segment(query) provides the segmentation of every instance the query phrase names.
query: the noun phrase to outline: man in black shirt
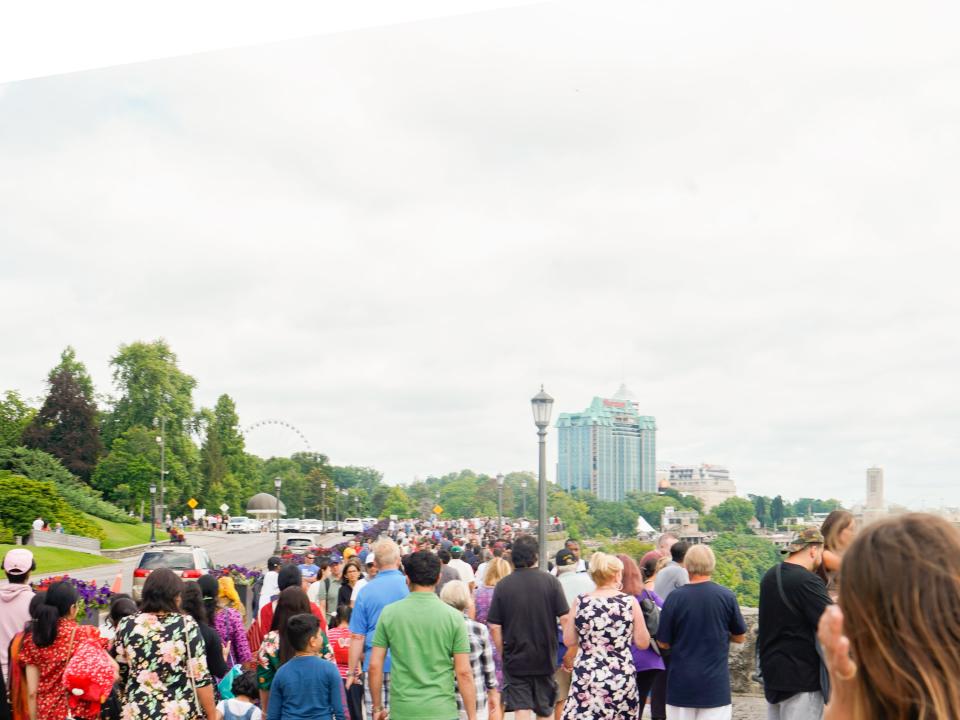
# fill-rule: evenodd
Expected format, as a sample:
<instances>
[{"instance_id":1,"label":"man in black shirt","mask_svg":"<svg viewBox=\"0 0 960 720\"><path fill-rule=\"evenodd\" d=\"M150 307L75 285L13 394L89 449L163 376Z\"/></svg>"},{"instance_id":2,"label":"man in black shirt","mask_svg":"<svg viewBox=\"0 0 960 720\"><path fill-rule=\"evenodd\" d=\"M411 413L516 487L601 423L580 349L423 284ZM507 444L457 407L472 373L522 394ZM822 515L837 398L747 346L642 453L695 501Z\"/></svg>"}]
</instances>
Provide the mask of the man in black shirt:
<instances>
[{"instance_id":1,"label":"man in black shirt","mask_svg":"<svg viewBox=\"0 0 960 720\"><path fill-rule=\"evenodd\" d=\"M496 584L487 619L495 644L503 659L504 686L502 695L507 711L515 711L517 720L529 720L531 711L539 718L551 718L557 699L557 686L553 676L557 666L558 644L557 619L564 623L568 620L569 608L562 588L555 576L536 568L539 552L537 539L524 534L513 543L512 556L515 570Z\"/></svg>"},{"instance_id":2,"label":"man in black shirt","mask_svg":"<svg viewBox=\"0 0 960 720\"><path fill-rule=\"evenodd\" d=\"M795 535L792 543L782 552L787 555L783 563L769 570L761 581L759 603L759 624L758 647L766 699L769 704L768 720L819 720L823 717L824 705L820 676L821 661L816 646L816 636L819 619L825 609L831 602L822 579L815 573L822 561L824 539L818 529L809 528Z\"/></svg>"}]
</instances>

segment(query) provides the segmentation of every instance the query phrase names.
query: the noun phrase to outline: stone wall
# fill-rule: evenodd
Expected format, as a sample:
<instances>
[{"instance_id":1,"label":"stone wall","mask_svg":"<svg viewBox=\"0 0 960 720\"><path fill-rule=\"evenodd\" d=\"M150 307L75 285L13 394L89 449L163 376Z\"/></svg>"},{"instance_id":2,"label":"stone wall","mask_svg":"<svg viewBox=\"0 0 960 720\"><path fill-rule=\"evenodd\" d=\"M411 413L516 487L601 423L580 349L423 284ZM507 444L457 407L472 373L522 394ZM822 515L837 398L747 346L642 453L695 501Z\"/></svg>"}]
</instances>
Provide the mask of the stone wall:
<instances>
[{"instance_id":1,"label":"stone wall","mask_svg":"<svg viewBox=\"0 0 960 720\"><path fill-rule=\"evenodd\" d=\"M36 532L31 535L29 544L40 547L58 547L96 555L101 555L100 541L96 539L62 533L46 532Z\"/></svg>"},{"instance_id":2,"label":"stone wall","mask_svg":"<svg viewBox=\"0 0 960 720\"><path fill-rule=\"evenodd\" d=\"M758 622L758 610L754 608L741 608L742 613L747 627L747 638L745 644L731 644L730 649L729 661L731 680L732 693L744 695L762 695L763 687L752 679L756 665L756 649Z\"/></svg>"}]
</instances>

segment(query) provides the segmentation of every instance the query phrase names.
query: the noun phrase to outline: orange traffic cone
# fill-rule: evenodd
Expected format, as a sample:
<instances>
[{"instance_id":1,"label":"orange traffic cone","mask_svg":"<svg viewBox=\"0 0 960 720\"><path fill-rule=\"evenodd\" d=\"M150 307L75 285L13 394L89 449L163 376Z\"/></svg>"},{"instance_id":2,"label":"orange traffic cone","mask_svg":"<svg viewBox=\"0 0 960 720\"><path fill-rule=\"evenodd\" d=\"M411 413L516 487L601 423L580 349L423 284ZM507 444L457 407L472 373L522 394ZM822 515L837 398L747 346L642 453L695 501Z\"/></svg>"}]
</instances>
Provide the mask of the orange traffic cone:
<instances>
[{"instance_id":1,"label":"orange traffic cone","mask_svg":"<svg viewBox=\"0 0 960 720\"><path fill-rule=\"evenodd\" d=\"M116 576L114 581L110 588L112 593L122 593L122 573L118 573Z\"/></svg>"}]
</instances>

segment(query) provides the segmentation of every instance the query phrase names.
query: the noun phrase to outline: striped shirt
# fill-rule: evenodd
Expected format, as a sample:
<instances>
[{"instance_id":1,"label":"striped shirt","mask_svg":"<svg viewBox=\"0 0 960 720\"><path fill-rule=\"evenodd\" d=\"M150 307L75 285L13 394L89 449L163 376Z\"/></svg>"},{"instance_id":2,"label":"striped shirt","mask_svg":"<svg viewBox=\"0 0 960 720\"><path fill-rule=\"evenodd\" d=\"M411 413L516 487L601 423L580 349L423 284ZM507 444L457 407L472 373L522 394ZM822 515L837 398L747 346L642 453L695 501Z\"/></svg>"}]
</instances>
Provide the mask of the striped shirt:
<instances>
[{"instance_id":1,"label":"striped shirt","mask_svg":"<svg viewBox=\"0 0 960 720\"><path fill-rule=\"evenodd\" d=\"M468 638L470 647L469 656L470 663L473 673L478 715L484 715L487 707L487 692L497 687L492 651L492 641L487 627L465 616ZM465 712L462 698L458 689L457 694L458 711Z\"/></svg>"}]
</instances>

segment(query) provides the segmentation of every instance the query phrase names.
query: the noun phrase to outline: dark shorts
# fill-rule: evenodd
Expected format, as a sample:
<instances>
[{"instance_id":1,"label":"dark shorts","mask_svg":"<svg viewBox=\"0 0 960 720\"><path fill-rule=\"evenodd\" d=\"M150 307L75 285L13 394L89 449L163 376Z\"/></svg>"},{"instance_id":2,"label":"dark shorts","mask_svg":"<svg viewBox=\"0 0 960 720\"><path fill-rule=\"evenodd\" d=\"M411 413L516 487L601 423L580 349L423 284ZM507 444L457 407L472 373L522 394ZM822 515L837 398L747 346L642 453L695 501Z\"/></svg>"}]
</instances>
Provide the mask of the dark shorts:
<instances>
[{"instance_id":1,"label":"dark shorts","mask_svg":"<svg viewBox=\"0 0 960 720\"><path fill-rule=\"evenodd\" d=\"M507 711L526 710L533 710L538 717L552 717L558 697L558 688L553 676L510 676L505 670L503 674L504 686L502 692L502 697Z\"/></svg>"}]
</instances>

